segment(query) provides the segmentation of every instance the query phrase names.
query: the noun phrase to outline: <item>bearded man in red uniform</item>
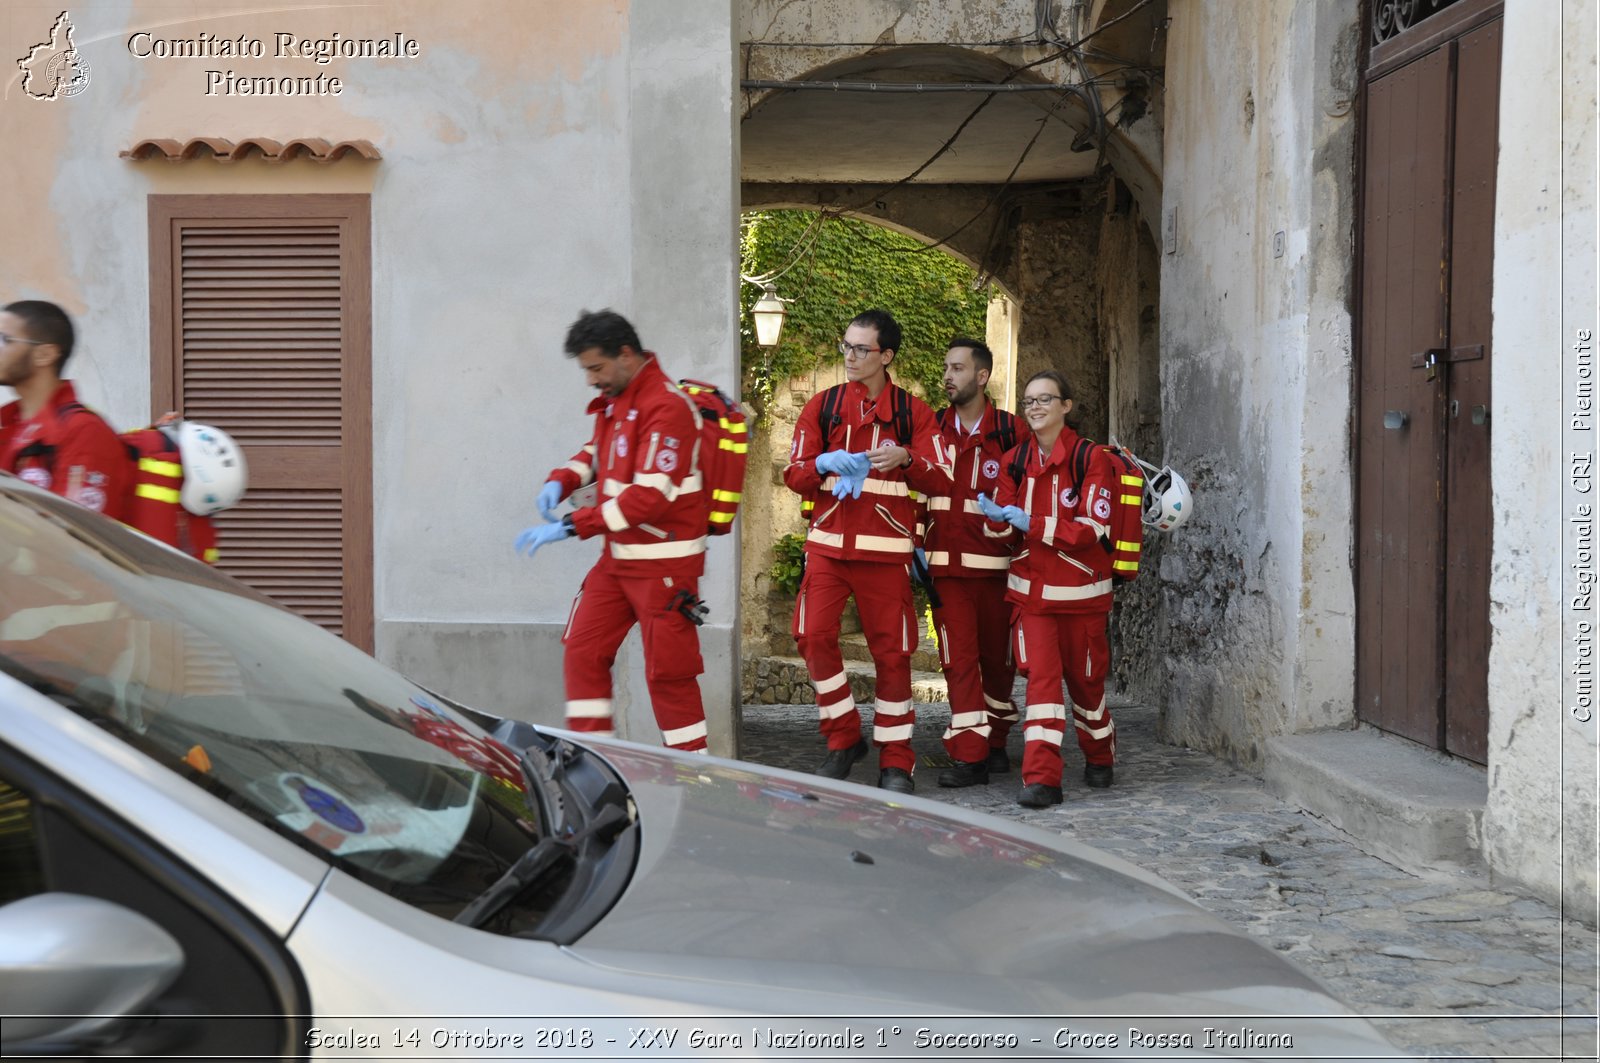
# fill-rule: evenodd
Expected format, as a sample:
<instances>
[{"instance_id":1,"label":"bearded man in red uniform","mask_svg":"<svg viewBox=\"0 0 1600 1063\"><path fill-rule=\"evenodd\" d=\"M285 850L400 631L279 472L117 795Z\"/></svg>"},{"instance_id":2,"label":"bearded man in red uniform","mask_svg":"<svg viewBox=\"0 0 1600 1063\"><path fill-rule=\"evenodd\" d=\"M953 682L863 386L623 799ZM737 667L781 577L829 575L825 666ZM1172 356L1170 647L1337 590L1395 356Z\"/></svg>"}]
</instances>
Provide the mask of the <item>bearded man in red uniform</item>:
<instances>
[{"instance_id":1,"label":"bearded man in red uniform","mask_svg":"<svg viewBox=\"0 0 1600 1063\"><path fill-rule=\"evenodd\" d=\"M941 787L963 787L987 783L990 775L1011 771L1005 742L1019 715L1011 697L1015 670L1010 651L1011 604L1006 599L1006 578L1014 541L986 534L986 521L976 501L980 494L994 495L1004 471L1005 454L1017 444L1016 422L1010 413L995 406L984 393L994 362L987 345L973 339L955 338L947 350L944 386L950 405L936 416L944 451L953 456L953 483L928 498L924 543L927 567L938 590L939 603L932 608L942 667L948 686L952 721L942 740L954 764L938 775Z\"/></svg>"},{"instance_id":2,"label":"bearded man in red uniform","mask_svg":"<svg viewBox=\"0 0 1600 1063\"><path fill-rule=\"evenodd\" d=\"M125 446L102 417L79 403L72 383L61 376L75 345L75 332L69 316L56 304L35 300L13 302L0 310L0 384L14 389L18 400L0 408L0 467L69 500L119 520L126 518L130 464Z\"/></svg>"},{"instance_id":3,"label":"bearded man in red uniform","mask_svg":"<svg viewBox=\"0 0 1600 1063\"><path fill-rule=\"evenodd\" d=\"M700 417L692 401L661 368L654 353L644 350L635 330L619 313L585 311L569 330L564 345L599 394L586 409L595 419L591 439L563 466L551 471L537 501L547 523L526 529L517 539L517 549L530 556L545 544L566 538L604 536L604 549L578 592L563 639L567 726L576 731L609 735L614 730L611 669L621 642L635 623L640 626L651 702L667 747L705 753L707 728L698 678L703 670L697 627L688 614L698 604L697 585L704 568L710 502L699 471ZM555 509L563 499L590 483L599 485L598 500L557 519Z\"/></svg>"},{"instance_id":4,"label":"bearded man in red uniform","mask_svg":"<svg viewBox=\"0 0 1600 1063\"><path fill-rule=\"evenodd\" d=\"M887 312L871 309L853 319L840 344L848 382L811 397L799 416L784 477L788 487L815 504L805 544L805 564L792 631L813 683L828 752L816 774L842 780L867 750L839 646L840 616L853 594L877 674L872 738L879 749L879 786L900 793L914 791L915 755L910 743L915 717L911 698L910 659L919 639L909 580L916 516L909 490L928 495L949 493L951 467L940 446L931 409L889 380L888 369L901 342L901 328Z\"/></svg>"}]
</instances>

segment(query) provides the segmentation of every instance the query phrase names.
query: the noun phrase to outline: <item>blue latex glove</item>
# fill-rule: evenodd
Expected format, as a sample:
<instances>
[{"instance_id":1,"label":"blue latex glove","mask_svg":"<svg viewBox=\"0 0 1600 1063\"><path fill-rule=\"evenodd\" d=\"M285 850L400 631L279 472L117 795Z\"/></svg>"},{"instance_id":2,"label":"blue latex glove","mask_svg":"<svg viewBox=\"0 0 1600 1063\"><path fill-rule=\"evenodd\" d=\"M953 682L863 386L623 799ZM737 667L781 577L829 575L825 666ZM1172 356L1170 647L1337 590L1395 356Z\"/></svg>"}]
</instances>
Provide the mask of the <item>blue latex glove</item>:
<instances>
[{"instance_id":1,"label":"blue latex glove","mask_svg":"<svg viewBox=\"0 0 1600 1063\"><path fill-rule=\"evenodd\" d=\"M562 484L555 480L550 480L544 484L537 497L537 508L546 521L553 522L558 519L553 511L562 499Z\"/></svg>"},{"instance_id":2,"label":"blue latex glove","mask_svg":"<svg viewBox=\"0 0 1600 1063\"><path fill-rule=\"evenodd\" d=\"M847 498L859 498L862 492L867 475L864 471L859 475L851 473L841 473L832 490L834 497L841 500Z\"/></svg>"},{"instance_id":3,"label":"blue latex glove","mask_svg":"<svg viewBox=\"0 0 1600 1063\"><path fill-rule=\"evenodd\" d=\"M999 518L1011 524L1024 534L1028 531L1030 523L1029 515L1022 509L1016 506L1007 506L1000 509L1000 514Z\"/></svg>"},{"instance_id":4,"label":"blue latex glove","mask_svg":"<svg viewBox=\"0 0 1600 1063\"><path fill-rule=\"evenodd\" d=\"M918 565L922 571L928 571L928 564L925 552L922 547L914 547L914 552L916 559Z\"/></svg>"},{"instance_id":5,"label":"blue latex glove","mask_svg":"<svg viewBox=\"0 0 1600 1063\"><path fill-rule=\"evenodd\" d=\"M992 521L999 521L1006 520L1003 509L987 497L985 493L980 493L977 498L977 503L980 510L985 517Z\"/></svg>"},{"instance_id":6,"label":"blue latex glove","mask_svg":"<svg viewBox=\"0 0 1600 1063\"><path fill-rule=\"evenodd\" d=\"M516 538L515 549L531 558L538 549L545 544L567 538L572 533L565 522L553 522L527 528Z\"/></svg>"},{"instance_id":7,"label":"blue latex glove","mask_svg":"<svg viewBox=\"0 0 1600 1063\"><path fill-rule=\"evenodd\" d=\"M870 460L863 454L836 450L822 453L817 457L816 462L819 473L858 477L864 480L871 469Z\"/></svg>"}]
</instances>

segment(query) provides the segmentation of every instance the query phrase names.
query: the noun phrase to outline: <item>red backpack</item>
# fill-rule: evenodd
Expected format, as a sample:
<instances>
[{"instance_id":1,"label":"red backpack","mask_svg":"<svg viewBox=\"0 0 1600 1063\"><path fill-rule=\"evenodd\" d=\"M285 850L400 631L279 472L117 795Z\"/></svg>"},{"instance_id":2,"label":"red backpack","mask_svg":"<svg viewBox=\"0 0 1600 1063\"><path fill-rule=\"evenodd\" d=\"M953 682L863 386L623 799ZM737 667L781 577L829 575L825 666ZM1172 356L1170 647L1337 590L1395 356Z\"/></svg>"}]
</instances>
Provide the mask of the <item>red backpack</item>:
<instances>
[{"instance_id":1,"label":"red backpack","mask_svg":"<svg viewBox=\"0 0 1600 1063\"><path fill-rule=\"evenodd\" d=\"M724 535L730 532L740 504L748 456L748 422L742 407L712 384L684 378L677 382L698 408L701 416L701 435L700 464L704 488L710 501L708 535Z\"/></svg>"},{"instance_id":2,"label":"red backpack","mask_svg":"<svg viewBox=\"0 0 1600 1063\"><path fill-rule=\"evenodd\" d=\"M187 512L180 500L185 473L177 443L169 433L155 426L119 434L133 464L127 524L208 564L215 564L219 556L216 528L212 518Z\"/></svg>"}]
</instances>

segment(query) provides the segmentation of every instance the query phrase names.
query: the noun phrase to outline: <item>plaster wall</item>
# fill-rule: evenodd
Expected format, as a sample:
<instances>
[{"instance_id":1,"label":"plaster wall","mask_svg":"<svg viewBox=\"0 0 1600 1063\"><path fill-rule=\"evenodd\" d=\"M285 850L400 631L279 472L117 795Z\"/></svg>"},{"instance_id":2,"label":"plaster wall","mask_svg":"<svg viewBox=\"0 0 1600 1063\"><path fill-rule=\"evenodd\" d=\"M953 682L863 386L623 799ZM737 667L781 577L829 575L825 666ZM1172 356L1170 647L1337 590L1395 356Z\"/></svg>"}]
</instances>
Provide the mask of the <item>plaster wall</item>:
<instances>
[{"instance_id":1,"label":"plaster wall","mask_svg":"<svg viewBox=\"0 0 1600 1063\"><path fill-rule=\"evenodd\" d=\"M1572 432L1558 412L1575 410L1580 328L1596 332L1596 5L1594 0L1555 6L1532 0L1506 0L1503 45L1503 78L1495 236L1493 326L1494 510L1489 679L1489 795L1483 830L1483 856L1492 870L1565 902L1569 916L1596 919L1596 722L1580 718L1570 684L1578 622L1595 623L1593 611L1572 609L1577 551L1570 516L1594 494L1578 494L1569 475L1569 454L1595 454L1594 430Z\"/></svg>"},{"instance_id":2,"label":"plaster wall","mask_svg":"<svg viewBox=\"0 0 1600 1063\"><path fill-rule=\"evenodd\" d=\"M1168 32L1167 101L1160 281L1164 458L1187 477L1196 499L1195 516L1165 543L1158 571L1166 596L1164 732L1173 741L1203 747L1253 766L1268 735L1346 725L1353 719L1353 582L1350 564L1350 284L1357 3L1174 4Z\"/></svg>"},{"instance_id":3,"label":"plaster wall","mask_svg":"<svg viewBox=\"0 0 1600 1063\"><path fill-rule=\"evenodd\" d=\"M559 637L574 590L597 553L597 541L557 543L529 562L513 554L511 538L537 516L530 501L547 470L564 462L588 435L583 377L559 349L566 327L581 309L611 306L629 317L672 375L737 380L735 279L737 146L728 83L734 77L731 0L475 1L446 8L416 0L267 12L240 0L204 5L104 0L73 6L77 44L92 70L82 95L49 103L25 98L13 78L0 105L0 141L29 149L8 154L0 219L14 246L34 249L0 264L0 291L60 301L80 322L83 348L70 367L90 401L121 426L150 418L147 193L365 191L372 193L375 597L378 657L447 693L488 709L550 723L562 719ZM131 163L116 154L141 138L369 138L384 154L381 163ZM731 752L736 684L737 564L725 551L702 586L714 613L703 635L714 750ZM325 66L270 55L277 31L304 37L384 37L401 31L421 45L417 59L336 59ZM268 59L135 58L126 44L142 28L162 37L249 36L265 40ZM345 81L340 96L206 96L207 68L257 76L329 74ZM25 1L5 5L0 50L16 57L47 36L61 7ZM622 734L657 742L633 637L625 650Z\"/></svg>"}]
</instances>

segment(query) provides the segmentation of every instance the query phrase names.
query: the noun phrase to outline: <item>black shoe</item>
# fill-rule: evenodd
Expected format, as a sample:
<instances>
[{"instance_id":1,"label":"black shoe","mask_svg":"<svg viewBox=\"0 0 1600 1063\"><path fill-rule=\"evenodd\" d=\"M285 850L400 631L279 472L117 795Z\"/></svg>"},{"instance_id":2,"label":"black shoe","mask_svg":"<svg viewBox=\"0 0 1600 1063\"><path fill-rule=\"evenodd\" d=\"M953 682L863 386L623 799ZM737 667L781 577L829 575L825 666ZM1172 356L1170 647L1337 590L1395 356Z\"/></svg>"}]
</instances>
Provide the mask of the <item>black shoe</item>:
<instances>
[{"instance_id":1,"label":"black shoe","mask_svg":"<svg viewBox=\"0 0 1600 1063\"><path fill-rule=\"evenodd\" d=\"M1040 783L1033 783L1023 786L1017 798L1017 802L1020 806L1030 808L1043 808L1063 802L1063 792L1060 786L1052 786Z\"/></svg>"},{"instance_id":2,"label":"black shoe","mask_svg":"<svg viewBox=\"0 0 1600 1063\"><path fill-rule=\"evenodd\" d=\"M1084 783L1091 788L1110 788L1113 784L1114 770L1112 765L1106 765L1086 764L1084 771Z\"/></svg>"},{"instance_id":3,"label":"black shoe","mask_svg":"<svg viewBox=\"0 0 1600 1063\"><path fill-rule=\"evenodd\" d=\"M985 762L955 762L953 766L941 772L937 779L938 786L948 788L958 788L986 784L989 780L989 770Z\"/></svg>"},{"instance_id":4,"label":"black shoe","mask_svg":"<svg viewBox=\"0 0 1600 1063\"><path fill-rule=\"evenodd\" d=\"M863 740L859 740L855 745L842 749L830 749L815 773L821 776L832 779L845 779L849 774L854 763L864 757L868 751L867 743Z\"/></svg>"},{"instance_id":5,"label":"black shoe","mask_svg":"<svg viewBox=\"0 0 1600 1063\"><path fill-rule=\"evenodd\" d=\"M906 794L914 793L915 787L914 781L910 773L903 769L890 767L881 770L878 784L880 788L894 792Z\"/></svg>"},{"instance_id":6,"label":"black shoe","mask_svg":"<svg viewBox=\"0 0 1600 1063\"><path fill-rule=\"evenodd\" d=\"M992 775L1007 774L1011 772L1011 763L1007 751L1004 747L990 749L986 763L987 772Z\"/></svg>"}]
</instances>

